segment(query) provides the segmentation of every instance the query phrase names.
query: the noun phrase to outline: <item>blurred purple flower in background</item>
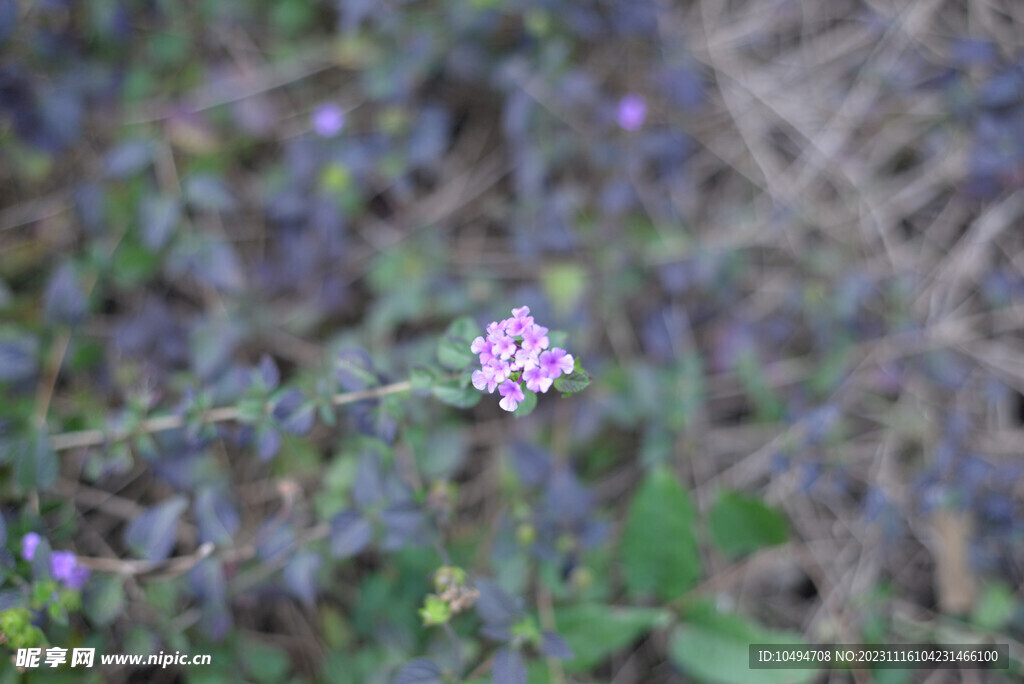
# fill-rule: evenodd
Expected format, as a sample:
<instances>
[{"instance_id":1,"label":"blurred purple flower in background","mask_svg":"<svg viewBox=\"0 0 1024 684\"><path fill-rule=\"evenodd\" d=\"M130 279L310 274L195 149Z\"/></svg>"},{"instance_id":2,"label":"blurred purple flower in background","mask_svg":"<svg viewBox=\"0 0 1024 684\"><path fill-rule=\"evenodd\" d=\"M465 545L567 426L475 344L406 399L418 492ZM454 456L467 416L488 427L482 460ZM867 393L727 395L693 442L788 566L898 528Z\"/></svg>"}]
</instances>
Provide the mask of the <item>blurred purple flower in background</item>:
<instances>
[{"instance_id":1,"label":"blurred purple flower in background","mask_svg":"<svg viewBox=\"0 0 1024 684\"><path fill-rule=\"evenodd\" d=\"M324 103L317 106L312 113L312 125L314 130L319 136L327 138L336 136L343 129L345 122L345 113L343 109L335 103Z\"/></svg>"},{"instance_id":2,"label":"blurred purple flower in background","mask_svg":"<svg viewBox=\"0 0 1024 684\"><path fill-rule=\"evenodd\" d=\"M53 578L61 582L71 589L79 589L84 585L90 574L88 568L80 564L74 553L69 551L54 551L50 559L50 570Z\"/></svg>"},{"instance_id":3,"label":"blurred purple flower in background","mask_svg":"<svg viewBox=\"0 0 1024 684\"><path fill-rule=\"evenodd\" d=\"M618 104L617 117L618 124L621 128L631 131L639 129L645 122L647 115L647 102L642 96L632 93L623 97Z\"/></svg>"},{"instance_id":4,"label":"blurred purple flower in background","mask_svg":"<svg viewBox=\"0 0 1024 684\"><path fill-rule=\"evenodd\" d=\"M33 532L29 532L22 538L22 550L21 554L23 559L30 562L34 557L36 549L41 539L39 534Z\"/></svg>"}]
</instances>

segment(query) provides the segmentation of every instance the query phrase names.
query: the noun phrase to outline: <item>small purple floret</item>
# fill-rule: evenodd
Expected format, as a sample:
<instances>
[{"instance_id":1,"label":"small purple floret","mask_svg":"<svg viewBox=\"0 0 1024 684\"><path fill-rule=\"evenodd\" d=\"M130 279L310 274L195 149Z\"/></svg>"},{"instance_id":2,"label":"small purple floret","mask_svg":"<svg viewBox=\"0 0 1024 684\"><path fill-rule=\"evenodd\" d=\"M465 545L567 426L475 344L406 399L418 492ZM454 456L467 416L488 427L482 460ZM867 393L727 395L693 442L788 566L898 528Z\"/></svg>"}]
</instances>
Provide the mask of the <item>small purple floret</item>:
<instances>
[{"instance_id":1,"label":"small purple floret","mask_svg":"<svg viewBox=\"0 0 1024 684\"><path fill-rule=\"evenodd\" d=\"M313 129L317 135L327 138L334 137L340 133L345 123L345 112L340 106L334 103L323 103L316 108L312 114L312 123Z\"/></svg>"},{"instance_id":2,"label":"small purple floret","mask_svg":"<svg viewBox=\"0 0 1024 684\"><path fill-rule=\"evenodd\" d=\"M41 540L40 535L35 532L28 532L22 539L22 548L21 555L24 560L29 561L33 560L36 550Z\"/></svg>"},{"instance_id":3,"label":"small purple floret","mask_svg":"<svg viewBox=\"0 0 1024 684\"><path fill-rule=\"evenodd\" d=\"M625 130L632 131L639 129L644 123L646 119L648 107L645 99L641 96L635 93L631 93L622 98L618 104L617 117L618 125Z\"/></svg>"}]
</instances>

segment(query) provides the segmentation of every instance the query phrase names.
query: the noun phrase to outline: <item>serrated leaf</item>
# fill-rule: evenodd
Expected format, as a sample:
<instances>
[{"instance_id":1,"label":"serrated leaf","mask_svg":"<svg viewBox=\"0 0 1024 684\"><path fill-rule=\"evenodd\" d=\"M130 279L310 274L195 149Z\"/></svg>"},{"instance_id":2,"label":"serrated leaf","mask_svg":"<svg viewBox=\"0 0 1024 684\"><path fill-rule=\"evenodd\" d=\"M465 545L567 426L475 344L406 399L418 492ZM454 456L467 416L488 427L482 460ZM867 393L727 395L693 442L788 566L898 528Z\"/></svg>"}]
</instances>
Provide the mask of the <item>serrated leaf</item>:
<instances>
[{"instance_id":1,"label":"serrated leaf","mask_svg":"<svg viewBox=\"0 0 1024 684\"><path fill-rule=\"evenodd\" d=\"M711 507L709 518L709 525L712 536L717 546L726 554L735 555L752 552L763 547L785 543L788 537L786 520L781 513L758 500L735 492L723 492Z\"/></svg>"},{"instance_id":2,"label":"serrated leaf","mask_svg":"<svg viewBox=\"0 0 1024 684\"><path fill-rule=\"evenodd\" d=\"M653 608L628 607L622 608L596 604L580 604L555 608L555 621L558 631L574 654L573 658L562 664L567 672L582 672L590 669L633 642L651 629L666 624L672 617L667 611Z\"/></svg>"},{"instance_id":3,"label":"serrated leaf","mask_svg":"<svg viewBox=\"0 0 1024 684\"><path fill-rule=\"evenodd\" d=\"M636 493L630 506L624 530L621 552L627 589L632 597L656 596L665 600L677 598L695 585L701 574L701 563L694 531L695 514L688 494L667 468L657 467L650 472L645 481Z\"/></svg>"},{"instance_id":4,"label":"serrated leaf","mask_svg":"<svg viewBox=\"0 0 1024 684\"><path fill-rule=\"evenodd\" d=\"M577 363L577 367L570 374L561 376L554 380L553 386L555 390L565 394L571 394L579 392L586 388L590 383L590 377Z\"/></svg>"},{"instance_id":5,"label":"serrated leaf","mask_svg":"<svg viewBox=\"0 0 1024 684\"><path fill-rule=\"evenodd\" d=\"M672 632L669 643L669 656L671 661L699 681L721 684L798 684L815 678L817 670L752 670L749 666L749 645L757 643L802 645L803 641L798 634L767 629L738 615L718 612L710 604L699 604L687 611L683 622Z\"/></svg>"}]
</instances>

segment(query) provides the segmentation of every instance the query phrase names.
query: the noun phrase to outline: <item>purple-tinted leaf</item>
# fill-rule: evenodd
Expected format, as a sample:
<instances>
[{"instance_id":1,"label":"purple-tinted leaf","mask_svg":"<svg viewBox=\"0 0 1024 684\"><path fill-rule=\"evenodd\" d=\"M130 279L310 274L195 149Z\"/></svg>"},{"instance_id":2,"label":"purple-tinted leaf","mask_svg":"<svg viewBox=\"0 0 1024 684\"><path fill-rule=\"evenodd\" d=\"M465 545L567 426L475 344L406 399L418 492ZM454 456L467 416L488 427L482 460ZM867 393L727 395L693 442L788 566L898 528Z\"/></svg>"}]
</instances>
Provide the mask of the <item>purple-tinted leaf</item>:
<instances>
[{"instance_id":1,"label":"purple-tinted leaf","mask_svg":"<svg viewBox=\"0 0 1024 684\"><path fill-rule=\"evenodd\" d=\"M591 496L589 492L579 481L567 466L556 470L549 480L544 499L545 511L557 520L573 523L585 520L589 514L591 506Z\"/></svg>"},{"instance_id":2,"label":"purple-tinted leaf","mask_svg":"<svg viewBox=\"0 0 1024 684\"><path fill-rule=\"evenodd\" d=\"M188 178L183 185L183 192L189 204L200 209L214 211L229 211L235 207L235 199L222 179L210 173L199 173Z\"/></svg>"},{"instance_id":3,"label":"purple-tinted leaf","mask_svg":"<svg viewBox=\"0 0 1024 684\"><path fill-rule=\"evenodd\" d=\"M189 586L196 597L205 602L219 602L224 600L226 596L226 585L223 566L220 560L215 557L207 557L198 562L188 573L187 577Z\"/></svg>"},{"instance_id":4,"label":"purple-tinted leaf","mask_svg":"<svg viewBox=\"0 0 1024 684\"><path fill-rule=\"evenodd\" d=\"M156 561L167 559L175 545L179 520L189 503L183 496L176 496L164 502L148 509L128 525L125 532L125 544L137 555L147 560Z\"/></svg>"},{"instance_id":5,"label":"purple-tinted leaf","mask_svg":"<svg viewBox=\"0 0 1024 684\"><path fill-rule=\"evenodd\" d=\"M272 412L273 417L277 420L280 421L285 419L299 409L303 401L303 396L300 390L296 389L291 389L282 395L277 399Z\"/></svg>"},{"instance_id":6,"label":"purple-tinted leaf","mask_svg":"<svg viewBox=\"0 0 1024 684\"><path fill-rule=\"evenodd\" d=\"M30 379L35 375L37 366L38 342L35 337L27 334L15 333L0 337L0 382L18 383Z\"/></svg>"},{"instance_id":7,"label":"purple-tinted leaf","mask_svg":"<svg viewBox=\"0 0 1024 684\"><path fill-rule=\"evenodd\" d=\"M193 592L201 602L200 626L207 636L215 640L220 640L226 636L232 625L232 619L226 603L227 591L223 565L220 560L213 557L206 557L188 572L188 583Z\"/></svg>"},{"instance_id":8,"label":"purple-tinted leaf","mask_svg":"<svg viewBox=\"0 0 1024 684\"><path fill-rule=\"evenodd\" d=\"M12 608L25 607L27 602L25 593L21 590L10 589L0 590L0 613Z\"/></svg>"},{"instance_id":9,"label":"purple-tinted leaf","mask_svg":"<svg viewBox=\"0 0 1024 684\"><path fill-rule=\"evenodd\" d=\"M94 182L84 182L73 191L73 199L75 212L86 233L92 236L101 234L105 226L105 214L107 198L101 185Z\"/></svg>"},{"instance_id":10,"label":"purple-tinted leaf","mask_svg":"<svg viewBox=\"0 0 1024 684\"><path fill-rule=\"evenodd\" d=\"M331 521L330 543L333 554L339 558L345 558L357 554L367 547L372 540L373 532L372 525L358 511L350 510L338 514Z\"/></svg>"},{"instance_id":11,"label":"purple-tinted leaf","mask_svg":"<svg viewBox=\"0 0 1024 684\"><path fill-rule=\"evenodd\" d=\"M545 630L542 635L542 651L546 656L562 659L572 659L574 655L573 651L566 641L556 632Z\"/></svg>"},{"instance_id":12,"label":"purple-tinted leaf","mask_svg":"<svg viewBox=\"0 0 1024 684\"><path fill-rule=\"evenodd\" d=\"M495 655L492 673L494 684L527 684L528 680L526 665L519 651L508 648L501 648Z\"/></svg>"},{"instance_id":13,"label":"purple-tinted leaf","mask_svg":"<svg viewBox=\"0 0 1024 684\"><path fill-rule=\"evenodd\" d=\"M304 404L304 397L298 389L292 389L283 395L276 403L273 410L273 416L278 422L282 429L292 434L305 434L311 428L315 415L313 404Z\"/></svg>"},{"instance_id":14,"label":"purple-tinted leaf","mask_svg":"<svg viewBox=\"0 0 1024 684\"><path fill-rule=\"evenodd\" d=\"M522 611L520 602L510 596L493 581L481 579L476 581L474 585L480 594L475 605L476 610L485 623L494 626L507 626L515 621Z\"/></svg>"},{"instance_id":15,"label":"purple-tinted leaf","mask_svg":"<svg viewBox=\"0 0 1024 684\"><path fill-rule=\"evenodd\" d=\"M5 546L7 539L7 528L5 519L1 511L0 514L0 547Z\"/></svg>"},{"instance_id":16,"label":"purple-tinted leaf","mask_svg":"<svg viewBox=\"0 0 1024 684\"><path fill-rule=\"evenodd\" d=\"M47 287L44 299L45 303L45 316L48 321L73 324L81 320L86 311L86 299L71 263L63 263L54 273Z\"/></svg>"},{"instance_id":17,"label":"purple-tinted leaf","mask_svg":"<svg viewBox=\"0 0 1024 684\"><path fill-rule=\"evenodd\" d=\"M214 486L203 486L198 491L193 507L194 513L199 530L199 542L210 542L222 545L229 545L240 525L240 519L237 510L227 494L222 488Z\"/></svg>"},{"instance_id":18,"label":"purple-tinted leaf","mask_svg":"<svg viewBox=\"0 0 1024 684\"><path fill-rule=\"evenodd\" d=\"M413 489L402 478L396 471L392 470L385 475L383 479L383 486L384 498L393 505L404 504L412 504L415 500Z\"/></svg>"},{"instance_id":19,"label":"purple-tinted leaf","mask_svg":"<svg viewBox=\"0 0 1024 684\"><path fill-rule=\"evenodd\" d=\"M991 64L998 58L998 53L994 44L989 41L970 38L958 38L953 41L952 55L954 63L960 66L967 66Z\"/></svg>"},{"instance_id":20,"label":"purple-tinted leaf","mask_svg":"<svg viewBox=\"0 0 1024 684\"><path fill-rule=\"evenodd\" d=\"M513 444L511 448L512 461L517 473L525 485L532 487L537 485L546 480L550 474L551 466L550 456L545 450L535 445L520 441Z\"/></svg>"},{"instance_id":21,"label":"purple-tinted leaf","mask_svg":"<svg viewBox=\"0 0 1024 684\"><path fill-rule=\"evenodd\" d=\"M317 590L316 575L322 561L319 555L310 551L302 551L290 558L284 568L283 577L285 585L293 595L308 606L312 607L315 602Z\"/></svg>"},{"instance_id":22,"label":"purple-tinted leaf","mask_svg":"<svg viewBox=\"0 0 1024 684\"><path fill-rule=\"evenodd\" d=\"M215 241L207 244L205 249L199 252L198 268L195 274L200 281L222 292L238 292L244 287L244 277L241 264L233 248L228 242Z\"/></svg>"},{"instance_id":23,"label":"purple-tinted leaf","mask_svg":"<svg viewBox=\"0 0 1024 684\"><path fill-rule=\"evenodd\" d=\"M496 642L507 642L512 640L511 627L504 625L484 624L479 630L480 634Z\"/></svg>"},{"instance_id":24,"label":"purple-tinted leaf","mask_svg":"<svg viewBox=\"0 0 1024 684\"><path fill-rule=\"evenodd\" d=\"M596 546L603 542L608 536L610 526L607 522L599 520L589 520L584 523L582 530L579 533L579 542L585 548L591 548Z\"/></svg>"},{"instance_id":25,"label":"purple-tinted leaf","mask_svg":"<svg viewBox=\"0 0 1024 684\"><path fill-rule=\"evenodd\" d=\"M72 142L79 136L82 113L81 101L79 95L66 88L58 88L42 93L39 99L39 112L56 149L60 149Z\"/></svg>"},{"instance_id":26,"label":"purple-tinted leaf","mask_svg":"<svg viewBox=\"0 0 1024 684\"><path fill-rule=\"evenodd\" d=\"M379 402L364 402L350 410L360 432L379 439L383 442L389 444L393 443L397 433L397 420L387 409L385 403Z\"/></svg>"},{"instance_id":27,"label":"purple-tinted leaf","mask_svg":"<svg viewBox=\"0 0 1024 684\"><path fill-rule=\"evenodd\" d=\"M339 353L335 364L335 375L342 389L348 392L360 391L376 384L378 379L369 356L363 349L348 349Z\"/></svg>"},{"instance_id":28,"label":"purple-tinted leaf","mask_svg":"<svg viewBox=\"0 0 1024 684\"><path fill-rule=\"evenodd\" d=\"M155 146L152 140L130 140L122 143L113 149L107 156L105 160L105 168L108 175L115 178L124 178L140 172L150 164L154 156Z\"/></svg>"},{"instance_id":29,"label":"purple-tinted leaf","mask_svg":"<svg viewBox=\"0 0 1024 684\"><path fill-rule=\"evenodd\" d=\"M658 77L658 83L662 87L662 91L684 110L693 110L700 106L705 100L705 92L703 80L699 70L695 64L689 63L679 67L664 70Z\"/></svg>"},{"instance_id":30,"label":"purple-tinted leaf","mask_svg":"<svg viewBox=\"0 0 1024 684\"><path fill-rule=\"evenodd\" d=\"M421 510L413 504L406 503L394 505L384 510L380 516L384 527L385 535L381 545L382 550L395 551L407 546L420 545L424 544L426 518Z\"/></svg>"},{"instance_id":31,"label":"purple-tinted leaf","mask_svg":"<svg viewBox=\"0 0 1024 684\"><path fill-rule=\"evenodd\" d=\"M384 477L380 470L378 457L370 452L365 452L360 456L352 490L354 502L358 508L364 509L374 505L384 497L385 493Z\"/></svg>"},{"instance_id":32,"label":"purple-tinted leaf","mask_svg":"<svg viewBox=\"0 0 1024 684\"><path fill-rule=\"evenodd\" d=\"M231 631L233 624L233 618L226 602L204 602L201 607L199 625L204 635L215 642L219 642L226 638Z\"/></svg>"},{"instance_id":33,"label":"purple-tinted leaf","mask_svg":"<svg viewBox=\"0 0 1024 684\"><path fill-rule=\"evenodd\" d=\"M428 164L434 161L446 150L448 143L450 124L449 116L445 110L439 107L427 106L419 110L418 119L415 127L411 133L407 153L407 157L411 165L416 166Z\"/></svg>"},{"instance_id":34,"label":"purple-tinted leaf","mask_svg":"<svg viewBox=\"0 0 1024 684\"><path fill-rule=\"evenodd\" d=\"M282 442L282 437L279 431L270 427L265 426L261 426L257 432L256 444L258 457L263 461L268 461L272 458L279 452Z\"/></svg>"},{"instance_id":35,"label":"purple-tinted leaf","mask_svg":"<svg viewBox=\"0 0 1024 684\"><path fill-rule=\"evenodd\" d=\"M274 389L278 386L280 379L280 374L277 365L269 355L264 354L259 361L259 373L264 385L268 389Z\"/></svg>"},{"instance_id":36,"label":"purple-tinted leaf","mask_svg":"<svg viewBox=\"0 0 1024 684\"><path fill-rule=\"evenodd\" d=\"M442 672L441 668L432 660L425 658L417 658L408 662L396 675L394 680L394 684L443 684Z\"/></svg>"},{"instance_id":37,"label":"purple-tinted leaf","mask_svg":"<svg viewBox=\"0 0 1024 684\"><path fill-rule=\"evenodd\" d=\"M229 361L238 340L238 333L228 320L218 318L202 322L193 330L190 341L191 367L201 379L213 379L222 372Z\"/></svg>"},{"instance_id":38,"label":"purple-tinted leaf","mask_svg":"<svg viewBox=\"0 0 1024 684\"><path fill-rule=\"evenodd\" d=\"M1018 69L1007 69L998 73L986 82L979 93L978 101L981 106L994 109L1009 107L1020 103L1024 97L1024 75Z\"/></svg>"},{"instance_id":39,"label":"purple-tinted leaf","mask_svg":"<svg viewBox=\"0 0 1024 684\"><path fill-rule=\"evenodd\" d=\"M167 244L173 235L181 216L181 206L176 198L159 195L149 195L141 201L139 211L139 219L142 244L151 251L158 251Z\"/></svg>"},{"instance_id":40,"label":"purple-tinted leaf","mask_svg":"<svg viewBox=\"0 0 1024 684\"><path fill-rule=\"evenodd\" d=\"M315 407L311 404L306 404L280 422L283 430L291 434L298 435L303 435L309 432L312 427L315 416Z\"/></svg>"},{"instance_id":41,"label":"purple-tinted leaf","mask_svg":"<svg viewBox=\"0 0 1024 684\"><path fill-rule=\"evenodd\" d=\"M295 544L295 534L291 525L287 523L282 523L279 518L272 517L263 524L258 534L257 551L258 556L265 561L269 561L291 551Z\"/></svg>"},{"instance_id":42,"label":"purple-tinted leaf","mask_svg":"<svg viewBox=\"0 0 1024 684\"><path fill-rule=\"evenodd\" d=\"M0 0L0 43L6 41L10 36L14 34L18 26L18 15L17 0Z\"/></svg>"}]
</instances>

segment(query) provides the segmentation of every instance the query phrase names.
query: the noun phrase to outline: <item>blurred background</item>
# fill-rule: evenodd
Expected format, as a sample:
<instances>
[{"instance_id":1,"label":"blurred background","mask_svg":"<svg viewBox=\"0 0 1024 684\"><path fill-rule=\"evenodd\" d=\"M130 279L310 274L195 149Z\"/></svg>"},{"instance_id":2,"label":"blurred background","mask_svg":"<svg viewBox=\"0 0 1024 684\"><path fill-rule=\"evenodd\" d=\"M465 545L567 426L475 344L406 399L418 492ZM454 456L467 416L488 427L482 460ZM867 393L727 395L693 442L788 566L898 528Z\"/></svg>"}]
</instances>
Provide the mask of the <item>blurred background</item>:
<instances>
[{"instance_id":1,"label":"blurred background","mask_svg":"<svg viewBox=\"0 0 1024 684\"><path fill-rule=\"evenodd\" d=\"M0 610L26 606L52 646L92 645L101 653L212 653L211 666L31 671L0 665L0 681L259 682L491 681L495 642L478 628L494 621L493 604L429 628L418 613L438 565L454 562L482 583L487 604L517 596L536 625L558 632L574 653L568 660L523 648L530 682L1009 682L1021 677L1024 445L1024 4L1010 0L677 0L336 0L33 0L0 0L0 539ZM546 394L528 418L509 417L492 396L439 385L436 347L452 320L468 314L482 328L521 304L565 339L594 382L570 399ZM1008 642L1015 663L1006 671L749 671L746 644L778 640L814 643ZM56 610L32 592L48 575L18 554L28 531L78 555L92 576ZM399 383L412 375L415 390L332 408L332 395ZM421 656L421 679L401 668Z\"/></svg>"}]
</instances>

